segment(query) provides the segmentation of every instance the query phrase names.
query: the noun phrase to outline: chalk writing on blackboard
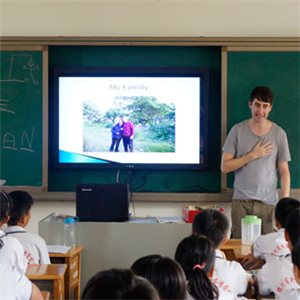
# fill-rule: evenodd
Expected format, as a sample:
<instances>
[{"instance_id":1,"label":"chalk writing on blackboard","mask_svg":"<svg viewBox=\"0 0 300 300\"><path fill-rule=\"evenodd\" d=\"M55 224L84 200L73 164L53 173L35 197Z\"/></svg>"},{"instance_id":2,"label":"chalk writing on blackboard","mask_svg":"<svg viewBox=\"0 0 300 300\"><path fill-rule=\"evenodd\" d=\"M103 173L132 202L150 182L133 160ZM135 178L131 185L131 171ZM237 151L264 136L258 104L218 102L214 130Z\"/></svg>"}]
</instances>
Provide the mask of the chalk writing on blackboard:
<instances>
[{"instance_id":1,"label":"chalk writing on blackboard","mask_svg":"<svg viewBox=\"0 0 300 300\"><path fill-rule=\"evenodd\" d=\"M4 99L0 99L0 113L1 111L3 112L12 113L10 114L15 114L15 112L6 108L8 104L9 100Z\"/></svg>"},{"instance_id":2,"label":"chalk writing on blackboard","mask_svg":"<svg viewBox=\"0 0 300 300\"><path fill-rule=\"evenodd\" d=\"M0 79L0 82L25 82L23 83L31 82L35 85L39 84L39 81L35 79L34 75L34 71L39 71L39 67L33 59L33 56L30 54L12 54L10 60L9 72L8 73L5 79ZM19 69L22 68L22 70Z\"/></svg>"},{"instance_id":3,"label":"chalk writing on blackboard","mask_svg":"<svg viewBox=\"0 0 300 300\"><path fill-rule=\"evenodd\" d=\"M34 135L35 127L32 127L30 135L24 130L23 132L22 130L21 145L20 147L17 147L17 142L14 134L8 132L3 135L3 149L13 150L17 150L26 151L34 153L33 146Z\"/></svg>"}]
</instances>

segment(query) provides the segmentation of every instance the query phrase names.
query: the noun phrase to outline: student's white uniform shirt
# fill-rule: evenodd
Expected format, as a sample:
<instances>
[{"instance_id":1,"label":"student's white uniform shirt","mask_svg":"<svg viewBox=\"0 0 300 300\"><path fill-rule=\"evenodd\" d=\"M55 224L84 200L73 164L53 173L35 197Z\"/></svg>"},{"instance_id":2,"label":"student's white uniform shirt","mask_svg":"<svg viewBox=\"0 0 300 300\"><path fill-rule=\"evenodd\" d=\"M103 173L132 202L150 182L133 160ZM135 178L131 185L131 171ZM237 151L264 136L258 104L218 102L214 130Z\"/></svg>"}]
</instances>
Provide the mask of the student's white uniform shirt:
<instances>
[{"instance_id":1,"label":"student's white uniform shirt","mask_svg":"<svg viewBox=\"0 0 300 300\"><path fill-rule=\"evenodd\" d=\"M235 295L234 294L227 291L225 291L221 289L219 289L219 296L218 300L247 300L247 298L243 297L244 296L239 297ZM187 300L194 300L194 299L188 292L187 295Z\"/></svg>"},{"instance_id":2,"label":"student's white uniform shirt","mask_svg":"<svg viewBox=\"0 0 300 300\"><path fill-rule=\"evenodd\" d=\"M290 253L287 242L285 239L284 234L284 229L281 229L277 231L279 232L270 233L265 235L260 236L254 243L253 246L253 254L255 258L260 259L264 259L267 261L272 258L281 257L279 256L284 256Z\"/></svg>"},{"instance_id":3,"label":"student's white uniform shirt","mask_svg":"<svg viewBox=\"0 0 300 300\"><path fill-rule=\"evenodd\" d=\"M39 236L35 234L27 233L23 227L17 226L8 226L4 231L7 236L12 236L16 238L23 245L25 256L27 260L28 264L51 264L50 260L49 255L45 241Z\"/></svg>"},{"instance_id":4,"label":"student's white uniform shirt","mask_svg":"<svg viewBox=\"0 0 300 300\"><path fill-rule=\"evenodd\" d=\"M229 261L224 258L220 250L216 250L215 268L213 274L211 281L217 286L219 290L227 291L235 295L243 295L247 290L250 274L247 274L245 270L242 268L241 264L235 261Z\"/></svg>"},{"instance_id":5,"label":"student's white uniform shirt","mask_svg":"<svg viewBox=\"0 0 300 300\"><path fill-rule=\"evenodd\" d=\"M20 242L15 238L10 236L6 236L4 232L0 229L0 239L3 243L3 245L1 249L0 250L0 263L8 265L11 265L15 267L17 271L23 274L26 272L27 266L27 262L26 258L24 254L24 249Z\"/></svg>"},{"instance_id":6,"label":"student's white uniform shirt","mask_svg":"<svg viewBox=\"0 0 300 300\"><path fill-rule=\"evenodd\" d=\"M28 278L17 271L13 266L2 264L0 262L0 299L17 300L30 300L32 293L32 284Z\"/></svg>"},{"instance_id":7,"label":"student's white uniform shirt","mask_svg":"<svg viewBox=\"0 0 300 300\"><path fill-rule=\"evenodd\" d=\"M219 288L219 296L218 300L246 300L248 299L242 296L237 296L232 293L225 291L224 290Z\"/></svg>"},{"instance_id":8,"label":"student's white uniform shirt","mask_svg":"<svg viewBox=\"0 0 300 300\"><path fill-rule=\"evenodd\" d=\"M288 300L293 299L293 300L300 299L300 287L297 283L294 276L293 271L293 265L291 259L291 254L273 259L267 262L258 273L258 281L259 293L264 296L270 294L272 291L275 295L276 299Z\"/></svg>"}]
</instances>

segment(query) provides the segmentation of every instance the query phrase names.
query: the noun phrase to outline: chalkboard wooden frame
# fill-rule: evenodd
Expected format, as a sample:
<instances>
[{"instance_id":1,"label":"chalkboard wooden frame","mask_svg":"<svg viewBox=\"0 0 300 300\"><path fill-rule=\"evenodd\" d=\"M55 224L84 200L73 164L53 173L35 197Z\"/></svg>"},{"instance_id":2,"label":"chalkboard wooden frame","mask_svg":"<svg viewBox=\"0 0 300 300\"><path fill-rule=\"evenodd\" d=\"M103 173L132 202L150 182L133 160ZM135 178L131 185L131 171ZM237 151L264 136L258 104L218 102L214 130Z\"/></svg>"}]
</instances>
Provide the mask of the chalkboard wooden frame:
<instances>
[{"instance_id":1,"label":"chalkboard wooden frame","mask_svg":"<svg viewBox=\"0 0 300 300\"><path fill-rule=\"evenodd\" d=\"M15 52L26 55L26 53L41 52L42 56L42 64L41 68L42 78L42 91L41 93L42 103L42 160L37 164L42 164L42 172L41 177L34 184L30 185L21 185L19 184L5 185L5 190L14 190L19 189L26 190L30 192L44 192L48 190L48 46L1 46L0 51L3 52ZM25 172L23 176L27 176ZM22 170L21 166L19 170Z\"/></svg>"}]
</instances>

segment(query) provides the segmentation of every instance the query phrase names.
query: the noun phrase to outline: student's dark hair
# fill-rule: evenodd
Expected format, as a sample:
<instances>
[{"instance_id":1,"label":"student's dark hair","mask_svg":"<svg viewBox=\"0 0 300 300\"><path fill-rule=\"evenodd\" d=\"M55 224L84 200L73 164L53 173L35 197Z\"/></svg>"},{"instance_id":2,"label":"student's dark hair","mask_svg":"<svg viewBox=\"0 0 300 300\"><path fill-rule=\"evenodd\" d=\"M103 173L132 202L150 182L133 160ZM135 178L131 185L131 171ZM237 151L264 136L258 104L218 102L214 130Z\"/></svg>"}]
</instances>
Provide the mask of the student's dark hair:
<instances>
[{"instance_id":1,"label":"student's dark hair","mask_svg":"<svg viewBox=\"0 0 300 300\"><path fill-rule=\"evenodd\" d=\"M5 191L1 190L0 209L0 222L4 220L10 213L11 208L12 204L11 203L11 199L10 197Z\"/></svg>"},{"instance_id":2,"label":"student's dark hair","mask_svg":"<svg viewBox=\"0 0 300 300\"><path fill-rule=\"evenodd\" d=\"M0 190L0 222L1 222L10 214L11 204L11 200L8 194L2 190ZM1 238L0 239L0 250L3 246L3 242Z\"/></svg>"},{"instance_id":3,"label":"student's dark hair","mask_svg":"<svg viewBox=\"0 0 300 300\"><path fill-rule=\"evenodd\" d=\"M194 218L192 228L194 233L205 236L212 242L213 247L217 249L220 245L225 237L229 229L229 222L226 216L221 212L217 210L213 209L207 209L198 213Z\"/></svg>"},{"instance_id":4,"label":"student's dark hair","mask_svg":"<svg viewBox=\"0 0 300 300\"><path fill-rule=\"evenodd\" d=\"M252 104L255 98L262 102L266 102L271 104L272 106L273 100L273 93L269 87L265 86L256 86L252 91L250 95L250 103Z\"/></svg>"},{"instance_id":5,"label":"student's dark hair","mask_svg":"<svg viewBox=\"0 0 300 300\"><path fill-rule=\"evenodd\" d=\"M154 254L152 255L148 255L140 258L136 260L133 264L130 269L137 275L143 276L141 275L147 268L148 270L149 264L150 266L152 262L162 258L162 256L158 254Z\"/></svg>"},{"instance_id":6,"label":"student's dark hair","mask_svg":"<svg viewBox=\"0 0 300 300\"><path fill-rule=\"evenodd\" d=\"M121 300L130 299L139 299L160 300L159 296L156 290L150 282L144 278L135 275L132 270L120 269L112 269L100 272L99 272L88 281L83 291L82 295L82 299L117 299Z\"/></svg>"},{"instance_id":7,"label":"student's dark hair","mask_svg":"<svg viewBox=\"0 0 300 300\"><path fill-rule=\"evenodd\" d=\"M289 235L290 240L293 247L299 242L300 238L300 208L295 208L289 215L286 224L285 229Z\"/></svg>"},{"instance_id":8,"label":"student's dark hair","mask_svg":"<svg viewBox=\"0 0 300 300\"><path fill-rule=\"evenodd\" d=\"M287 219L289 214L296 208L299 208L300 206L300 201L296 199L287 197L286 198L282 198L277 204L275 210L275 217L277 221L278 221L282 228L285 228Z\"/></svg>"},{"instance_id":9,"label":"student's dark hair","mask_svg":"<svg viewBox=\"0 0 300 300\"><path fill-rule=\"evenodd\" d=\"M161 299L176 299L180 300L182 299L186 299L186 279L184 271L178 263L172 259L167 257L163 257L159 255L151 255L140 258L136 261L131 268L136 274L145 278L149 280L154 286L157 290Z\"/></svg>"},{"instance_id":10,"label":"student's dark hair","mask_svg":"<svg viewBox=\"0 0 300 300\"><path fill-rule=\"evenodd\" d=\"M292 253L292 260L293 264L297 266L300 270L300 242L299 240L293 248Z\"/></svg>"},{"instance_id":11,"label":"student's dark hair","mask_svg":"<svg viewBox=\"0 0 300 300\"><path fill-rule=\"evenodd\" d=\"M28 215L29 211L34 203L34 201L32 197L28 192L24 191L14 191L10 193L9 194L12 202L12 206L10 214L10 219L8 223L8 225L17 225L17 224L24 215Z\"/></svg>"},{"instance_id":12,"label":"student's dark hair","mask_svg":"<svg viewBox=\"0 0 300 300\"><path fill-rule=\"evenodd\" d=\"M218 299L219 294L218 289L211 281L208 276L208 273L213 269L215 261L215 250L210 241L205 237L193 234L188 237L182 240L178 246L175 255L175 259L182 267L186 275L188 282L188 291L191 296L195 299Z\"/></svg>"}]
</instances>

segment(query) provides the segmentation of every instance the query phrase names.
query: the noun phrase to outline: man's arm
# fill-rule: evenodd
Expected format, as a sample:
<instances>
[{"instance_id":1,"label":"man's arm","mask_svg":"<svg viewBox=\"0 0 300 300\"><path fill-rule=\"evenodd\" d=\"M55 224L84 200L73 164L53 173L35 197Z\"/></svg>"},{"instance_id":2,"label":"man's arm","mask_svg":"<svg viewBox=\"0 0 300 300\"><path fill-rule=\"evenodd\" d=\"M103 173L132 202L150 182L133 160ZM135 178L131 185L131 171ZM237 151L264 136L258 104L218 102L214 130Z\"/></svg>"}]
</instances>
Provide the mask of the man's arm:
<instances>
[{"instance_id":1,"label":"man's arm","mask_svg":"<svg viewBox=\"0 0 300 300\"><path fill-rule=\"evenodd\" d=\"M248 163L252 160L250 155L249 154L249 153L246 155L238 158L234 158L234 155L227 152L223 152L222 156L221 167L221 172L225 174L229 173L238 169L242 167Z\"/></svg>"},{"instance_id":2,"label":"man's arm","mask_svg":"<svg viewBox=\"0 0 300 300\"><path fill-rule=\"evenodd\" d=\"M288 197L289 197L290 191L290 175L288 163L287 161L282 161L278 162L278 167L280 175L281 191L281 198Z\"/></svg>"},{"instance_id":3,"label":"man's arm","mask_svg":"<svg viewBox=\"0 0 300 300\"><path fill-rule=\"evenodd\" d=\"M222 173L226 174L236 170L242 167L253 160L269 155L270 155L273 149L273 144L270 142L268 142L263 145L262 144L262 140L260 140L250 152L245 155L238 158L234 158L234 155L227 152L223 152L221 165L221 169Z\"/></svg>"}]
</instances>

